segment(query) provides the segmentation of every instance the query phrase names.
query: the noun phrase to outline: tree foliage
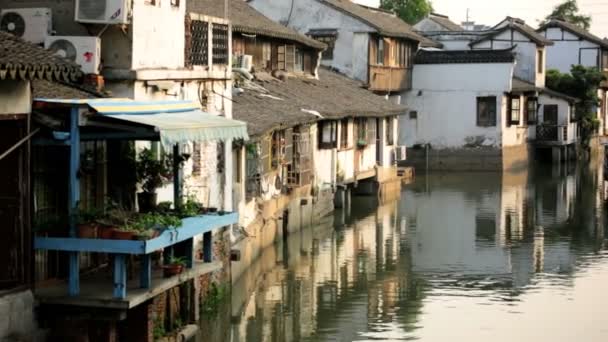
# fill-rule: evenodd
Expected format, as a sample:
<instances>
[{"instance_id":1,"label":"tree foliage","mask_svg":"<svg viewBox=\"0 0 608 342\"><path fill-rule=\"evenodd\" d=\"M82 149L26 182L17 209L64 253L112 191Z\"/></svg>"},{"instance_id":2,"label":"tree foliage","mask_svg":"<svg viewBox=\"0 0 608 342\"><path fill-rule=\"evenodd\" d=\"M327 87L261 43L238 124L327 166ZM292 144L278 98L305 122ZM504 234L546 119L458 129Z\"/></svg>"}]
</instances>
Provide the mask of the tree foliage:
<instances>
[{"instance_id":1,"label":"tree foliage","mask_svg":"<svg viewBox=\"0 0 608 342\"><path fill-rule=\"evenodd\" d=\"M410 24L414 24L428 16L433 10L431 2L428 0L381 0L381 8L394 12L398 15L401 19Z\"/></svg>"},{"instance_id":2,"label":"tree foliage","mask_svg":"<svg viewBox=\"0 0 608 342\"><path fill-rule=\"evenodd\" d=\"M589 140L596 132L599 127L599 121L597 117L596 108L599 103L598 94L598 89L601 82L605 79L603 74L594 67L589 68L579 65L573 65L570 73L561 73L557 70L547 70L546 85L549 88L576 98L580 100L576 105L576 117L580 119L582 132L581 133L583 146L588 146Z\"/></svg>"},{"instance_id":3,"label":"tree foliage","mask_svg":"<svg viewBox=\"0 0 608 342\"><path fill-rule=\"evenodd\" d=\"M585 15L580 13L578 4L576 0L567 0L560 4L555 7L551 14L548 15L543 23L545 23L554 18L574 24L586 30L590 29L592 19L591 16Z\"/></svg>"}]
</instances>

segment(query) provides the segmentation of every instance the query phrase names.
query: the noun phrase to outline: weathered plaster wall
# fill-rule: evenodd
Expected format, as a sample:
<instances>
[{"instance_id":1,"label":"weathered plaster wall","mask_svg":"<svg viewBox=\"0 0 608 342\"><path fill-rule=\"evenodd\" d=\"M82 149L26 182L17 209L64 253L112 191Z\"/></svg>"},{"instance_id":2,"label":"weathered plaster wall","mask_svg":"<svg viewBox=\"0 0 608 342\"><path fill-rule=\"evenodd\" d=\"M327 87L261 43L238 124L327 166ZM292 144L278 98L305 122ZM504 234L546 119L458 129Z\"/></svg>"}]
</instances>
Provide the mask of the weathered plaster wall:
<instances>
[{"instance_id":1,"label":"weathered plaster wall","mask_svg":"<svg viewBox=\"0 0 608 342\"><path fill-rule=\"evenodd\" d=\"M0 115L5 114L27 114L31 112L31 103L32 99L31 96L30 81L25 81L1 80L0 83Z\"/></svg>"},{"instance_id":2,"label":"weathered plaster wall","mask_svg":"<svg viewBox=\"0 0 608 342\"><path fill-rule=\"evenodd\" d=\"M170 1L158 1L156 5L147 4L144 0L133 0L132 36L132 69L157 68L184 68L184 59L185 15L186 1L178 1L178 6L173 6Z\"/></svg>"},{"instance_id":3,"label":"weathered plaster wall","mask_svg":"<svg viewBox=\"0 0 608 342\"><path fill-rule=\"evenodd\" d=\"M22 341L37 340L38 336L35 336L36 332L36 326L34 314L34 297L32 291L29 290L11 294L0 296L0 313L2 313L2 319L0 319L0 341L13 341L9 337L14 338L14 340Z\"/></svg>"},{"instance_id":4,"label":"weathered plaster wall","mask_svg":"<svg viewBox=\"0 0 608 342\"><path fill-rule=\"evenodd\" d=\"M429 143L435 148L448 148L461 147L467 144L467 138L483 137L482 145L497 147L502 146L502 132L506 127L505 111L500 109L505 107L503 95L511 89L513 65L508 63L502 64L452 64L430 65L415 65L413 73L413 89L405 95L404 103L408 104L409 110L417 112L417 119L410 113L399 118L399 145L405 145L411 147L416 144L424 144ZM497 96L497 127L477 127L477 102L476 98L483 96Z\"/></svg>"},{"instance_id":5,"label":"weathered plaster wall","mask_svg":"<svg viewBox=\"0 0 608 342\"><path fill-rule=\"evenodd\" d=\"M545 72L544 66L541 73L538 72L537 58L538 50L544 50L544 47L539 47L533 42L519 32L508 30L493 37L493 40L485 40L472 46L472 49L506 49L515 46L516 60L517 61L514 72L514 76L535 84L540 87L544 86Z\"/></svg>"},{"instance_id":6,"label":"weathered plaster wall","mask_svg":"<svg viewBox=\"0 0 608 342\"><path fill-rule=\"evenodd\" d=\"M547 46L547 69L556 69L563 73L569 73L573 65L581 65L589 67L599 67L598 63L599 45L585 40L581 40L579 37L572 34L559 28L549 28L542 32L547 38L554 41L554 46Z\"/></svg>"},{"instance_id":7,"label":"weathered plaster wall","mask_svg":"<svg viewBox=\"0 0 608 342\"><path fill-rule=\"evenodd\" d=\"M367 66L368 56L368 46L365 41L366 33L376 31L367 25L315 0L305 0L295 1L291 11L292 1L255 0L248 3L268 17L285 25L293 28L304 35L311 29L338 29L338 34L335 46L333 61L322 61L323 65L332 66L352 78L367 82L367 68L363 74L363 65Z\"/></svg>"}]
</instances>

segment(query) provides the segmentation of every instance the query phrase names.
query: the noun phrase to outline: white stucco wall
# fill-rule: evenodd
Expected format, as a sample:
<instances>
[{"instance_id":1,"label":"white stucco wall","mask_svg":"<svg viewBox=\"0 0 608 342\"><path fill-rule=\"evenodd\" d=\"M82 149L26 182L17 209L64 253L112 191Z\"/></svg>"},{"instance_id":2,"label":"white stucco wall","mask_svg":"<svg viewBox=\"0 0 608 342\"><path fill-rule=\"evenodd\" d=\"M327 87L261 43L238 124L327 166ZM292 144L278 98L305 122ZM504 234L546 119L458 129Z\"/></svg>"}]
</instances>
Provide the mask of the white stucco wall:
<instances>
[{"instance_id":1,"label":"white stucco wall","mask_svg":"<svg viewBox=\"0 0 608 342\"><path fill-rule=\"evenodd\" d=\"M184 62L185 13L186 1L178 1L179 6L173 6L170 1L158 1L156 5L145 4L145 0L133 0L132 39L132 69L155 68L183 68Z\"/></svg>"},{"instance_id":2,"label":"white stucco wall","mask_svg":"<svg viewBox=\"0 0 608 342\"><path fill-rule=\"evenodd\" d=\"M0 115L5 114L29 114L31 111L31 104L32 100L31 95L30 82L28 81L0 80Z\"/></svg>"},{"instance_id":3,"label":"white stucco wall","mask_svg":"<svg viewBox=\"0 0 608 342\"><path fill-rule=\"evenodd\" d=\"M513 69L513 64L503 63L499 64L450 64L416 65L413 70L413 89L405 95L404 101L410 110L417 111L417 119L411 119L409 115L400 116L399 127L399 145L405 145L410 147L416 144L430 143L434 148L444 148L461 147L466 144L465 138L481 136L485 138L484 145L498 147L502 145L502 132L505 128L505 111L499 109L505 107L503 95L510 91ZM476 126L477 108L477 97L496 96L497 100L497 127L480 127Z\"/></svg>"},{"instance_id":4,"label":"white stucco wall","mask_svg":"<svg viewBox=\"0 0 608 342\"><path fill-rule=\"evenodd\" d=\"M582 65L588 67L598 67L598 61L599 45L586 40L581 40L579 37L572 34L559 28L549 28L541 32L549 39L554 41L554 46L547 46L547 68L552 69L556 69L563 73L569 73L573 65Z\"/></svg>"},{"instance_id":5,"label":"white stucco wall","mask_svg":"<svg viewBox=\"0 0 608 342\"><path fill-rule=\"evenodd\" d=\"M252 0L249 4L268 17L292 28L303 34L312 29L338 29L338 35L335 44L333 61L322 61L323 65L332 66L352 78L367 82L367 67L364 74L362 65L367 66L368 56L368 48L364 36L369 32L376 32L372 28L360 21L355 19L316 0L300 0L294 2L293 10L291 10L292 1L260 0Z\"/></svg>"},{"instance_id":6,"label":"white stucco wall","mask_svg":"<svg viewBox=\"0 0 608 342\"><path fill-rule=\"evenodd\" d=\"M537 50L544 50L544 47L540 47L525 36L515 30L512 37L510 29L493 37L494 41L485 40L472 46L472 49L506 49L515 46L516 60L517 61L514 73L515 76L522 79L535 84L540 87L544 86L545 74L545 67L542 68L543 73L538 73L537 54Z\"/></svg>"}]
</instances>

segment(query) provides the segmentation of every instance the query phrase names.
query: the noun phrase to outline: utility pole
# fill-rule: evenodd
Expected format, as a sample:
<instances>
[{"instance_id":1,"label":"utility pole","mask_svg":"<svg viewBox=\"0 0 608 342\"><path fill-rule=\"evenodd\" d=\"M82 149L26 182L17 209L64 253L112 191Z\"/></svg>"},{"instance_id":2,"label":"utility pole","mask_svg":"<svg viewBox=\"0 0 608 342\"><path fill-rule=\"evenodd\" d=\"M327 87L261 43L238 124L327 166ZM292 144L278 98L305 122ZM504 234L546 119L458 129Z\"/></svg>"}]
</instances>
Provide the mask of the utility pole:
<instances>
[{"instance_id":1,"label":"utility pole","mask_svg":"<svg viewBox=\"0 0 608 342\"><path fill-rule=\"evenodd\" d=\"M466 10L466 23L470 22L469 21L469 14L470 10L468 7Z\"/></svg>"}]
</instances>

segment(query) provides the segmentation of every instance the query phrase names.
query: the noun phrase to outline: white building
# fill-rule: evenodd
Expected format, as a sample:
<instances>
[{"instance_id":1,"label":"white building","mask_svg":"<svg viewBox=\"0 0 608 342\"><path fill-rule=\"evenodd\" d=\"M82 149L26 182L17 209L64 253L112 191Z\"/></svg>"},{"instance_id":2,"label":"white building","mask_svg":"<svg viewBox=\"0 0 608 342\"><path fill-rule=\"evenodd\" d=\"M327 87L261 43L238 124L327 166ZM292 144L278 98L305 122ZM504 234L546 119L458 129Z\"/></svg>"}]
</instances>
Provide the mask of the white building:
<instances>
[{"instance_id":1,"label":"white building","mask_svg":"<svg viewBox=\"0 0 608 342\"><path fill-rule=\"evenodd\" d=\"M537 31L555 44L547 48L547 68L558 70L563 73L570 73L571 69L573 65L581 65L587 67L594 67L608 75L608 40L602 39L587 31L573 24L561 20L553 19L539 28ZM608 109L608 82L604 82L601 87L598 93L600 100L600 105L598 108L598 116L602 124L602 129L601 134L606 134Z\"/></svg>"},{"instance_id":2,"label":"white building","mask_svg":"<svg viewBox=\"0 0 608 342\"><path fill-rule=\"evenodd\" d=\"M536 86L514 76L516 68L515 49L495 50L419 51L415 61L413 89L404 98L411 111L408 116L402 116L399 125L401 131L400 144L412 149L407 159L415 165L434 169L465 170L521 170L527 166L532 142L564 146L573 144L577 136L575 124L570 121L572 99Z\"/></svg>"}]
</instances>

